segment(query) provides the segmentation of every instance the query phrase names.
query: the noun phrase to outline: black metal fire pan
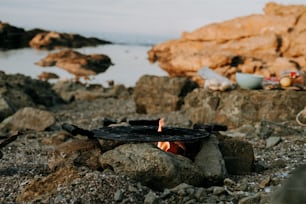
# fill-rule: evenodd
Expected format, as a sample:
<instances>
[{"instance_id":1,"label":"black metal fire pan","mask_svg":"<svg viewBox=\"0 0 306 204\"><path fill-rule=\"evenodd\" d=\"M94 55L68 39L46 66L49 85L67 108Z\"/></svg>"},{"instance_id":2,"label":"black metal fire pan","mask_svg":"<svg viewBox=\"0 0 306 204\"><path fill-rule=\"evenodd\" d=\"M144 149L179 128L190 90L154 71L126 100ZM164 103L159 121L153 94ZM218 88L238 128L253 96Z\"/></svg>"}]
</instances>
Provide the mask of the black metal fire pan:
<instances>
[{"instance_id":1,"label":"black metal fire pan","mask_svg":"<svg viewBox=\"0 0 306 204\"><path fill-rule=\"evenodd\" d=\"M63 124L62 128L67 131L74 135L78 134L85 135L91 138L103 139L108 140L113 140L125 142L147 142L170 141L182 141L186 142L190 141L191 142L209 137L211 133L203 129L194 129L171 127L163 127L162 132L158 132L156 126L138 126L140 125L132 126L124 126L106 127L90 130L85 130L73 125L67 124Z\"/></svg>"}]
</instances>

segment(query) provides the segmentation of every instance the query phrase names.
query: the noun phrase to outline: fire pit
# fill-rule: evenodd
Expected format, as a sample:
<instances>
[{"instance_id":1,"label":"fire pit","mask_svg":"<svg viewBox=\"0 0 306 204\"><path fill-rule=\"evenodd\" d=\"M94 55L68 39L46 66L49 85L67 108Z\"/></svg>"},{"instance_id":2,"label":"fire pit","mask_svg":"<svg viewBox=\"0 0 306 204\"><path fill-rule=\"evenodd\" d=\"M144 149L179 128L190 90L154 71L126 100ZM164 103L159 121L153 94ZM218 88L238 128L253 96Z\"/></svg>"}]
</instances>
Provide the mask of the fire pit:
<instances>
[{"instance_id":1,"label":"fire pit","mask_svg":"<svg viewBox=\"0 0 306 204\"><path fill-rule=\"evenodd\" d=\"M127 143L135 142L139 143L143 142L148 143L154 143L162 150L176 154L180 154L188 157L192 159L195 154L200 147L198 141L202 140L210 136L211 132L215 131L226 130L227 126L213 124L211 125L194 125L193 129L188 128L168 127L163 127L164 123L163 118L159 120L147 120L129 121L130 126L122 126L104 127L96 129L91 130L87 130L83 129L71 124L63 124L62 128L67 131L74 135L81 134L79 135L84 135L92 139L97 139L112 140Z\"/></svg>"},{"instance_id":2,"label":"fire pit","mask_svg":"<svg viewBox=\"0 0 306 204\"><path fill-rule=\"evenodd\" d=\"M193 129L173 127L163 127L162 131L158 132L156 126L142 125L121 126L109 127L104 127L96 129L91 130L87 130L83 129L71 124L63 124L62 128L67 131L74 135L79 134L87 136L91 138L103 139L108 140L115 140L125 142L148 142L171 141L180 141L191 142L203 139L210 136L210 132L203 128Z\"/></svg>"}]
</instances>

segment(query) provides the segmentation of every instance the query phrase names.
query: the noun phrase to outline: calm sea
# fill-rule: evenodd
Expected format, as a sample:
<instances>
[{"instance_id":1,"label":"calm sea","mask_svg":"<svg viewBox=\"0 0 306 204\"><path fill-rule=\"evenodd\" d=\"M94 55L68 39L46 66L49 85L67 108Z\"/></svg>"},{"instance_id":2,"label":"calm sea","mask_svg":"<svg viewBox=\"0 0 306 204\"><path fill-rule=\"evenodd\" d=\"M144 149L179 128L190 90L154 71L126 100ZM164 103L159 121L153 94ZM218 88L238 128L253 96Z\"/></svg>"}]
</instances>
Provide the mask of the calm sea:
<instances>
[{"instance_id":1,"label":"calm sea","mask_svg":"<svg viewBox=\"0 0 306 204\"><path fill-rule=\"evenodd\" d=\"M147 59L147 52L152 45L160 43L170 39L179 38L183 31L191 31L204 25L215 22L219 22L237 17L258 13L263 13L262 9L269 0L254 0L250 1L242 0L190 0L186 1L170 0L89 0L85 1L81 0L67 0L63 1L53 0L46 0L42 1L38 0L1 0L0 13L0 20L25 29L39 28L61 32L76 33L89 37L96 37L114 42L117 44L82 48L77 50L85 54L96 53L109 55L115 65L110 67L107 71L96 76L92 80L93 83L97 83L106 84L108 80L113 80L117 83L121 83L127 86L134 86L139 77L145 74L157 75L159 76L168 75L156 64L150 64ZM57 73L62 78L72 78L73 76L61 69L55 67L47 68L43 68L33 64L44 57L49 53L46 51L39 51L28 48L8 51L0 51L0 69L8 73L21 73L35 78L43 71L47 71ZM285 4L305 4L305 0L274 0L277 2Z\"/></svg>"}]
</instances>

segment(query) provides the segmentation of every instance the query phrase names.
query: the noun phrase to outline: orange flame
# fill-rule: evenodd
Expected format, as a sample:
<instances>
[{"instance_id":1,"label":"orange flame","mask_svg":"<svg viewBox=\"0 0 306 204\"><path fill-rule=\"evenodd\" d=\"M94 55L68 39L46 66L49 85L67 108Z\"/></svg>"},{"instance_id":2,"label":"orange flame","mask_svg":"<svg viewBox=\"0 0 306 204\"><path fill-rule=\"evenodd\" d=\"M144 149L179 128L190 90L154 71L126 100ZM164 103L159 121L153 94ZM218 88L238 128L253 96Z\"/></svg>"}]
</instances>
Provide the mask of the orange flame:
<instances>
[{"instance_id":1,"label":"orange flame","mask_svg":"<svg viewBox=\"0 0 306 204\"><path fill-rule=\"evenodd\" d=\"M161 149L166 152L170 152L176 154L184 153L186 150L185 144L182 142L171 142L165 141L167 142L159 142L157 143L157 147ZM164 118L161 118L159 121L159 123L158 132L162 132L162 129L164 125Z\"/></svg>"}]
</instances>

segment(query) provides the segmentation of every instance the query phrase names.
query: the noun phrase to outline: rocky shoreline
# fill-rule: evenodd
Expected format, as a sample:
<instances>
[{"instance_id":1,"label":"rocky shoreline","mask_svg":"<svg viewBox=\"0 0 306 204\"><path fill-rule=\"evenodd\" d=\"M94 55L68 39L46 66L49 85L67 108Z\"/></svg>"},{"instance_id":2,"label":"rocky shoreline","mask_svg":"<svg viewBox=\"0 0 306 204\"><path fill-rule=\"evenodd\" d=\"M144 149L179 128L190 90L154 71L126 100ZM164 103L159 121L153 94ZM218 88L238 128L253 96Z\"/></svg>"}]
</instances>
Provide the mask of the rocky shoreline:
<instances>
[{"instance_id":1,"label":"rocky shoreline","mask_svg":"<svg viewBox=\"0 0 306 204\"><path fill-rule=\"evenodd\" d=\"M154 46L148 53L150 61L159 63L171 76L163 77L144 75L137 82L134 88L110 82L108 86L78 82L79 77L87 78L105 71L112 63L111 58L102 54L87 55L67 49L111 43L97 38L85 38L79 35L34 29L29 31L0 22L0 48L4 50L21 48L30 46L35 49L60 50L49 55L38 63L42 66L58 66L74 74L77 80L58 80L53 83L47 82L52 73L44 73L39 80L20 74L0 74L0 203L141 203L152 204L163 203L250 204L254 203L295 204L305 203L306 165L306 101L305 90L306 84L304 43L305 33L305 6L286 6L270 3L265 8L266 15L255 15L206 26L190 33L185 33L182 38ZM259 73L266 77L280 77L280 71L291 69L299 73L288 87L280 87L269 89L248 90L237 87L216 91L203 86L203 77L199 81L198 69L207 65L218 73L229 78L235 83L234 74L239 71L250 73ZM247 25L251 20L259 29L246 29L242 32L232 32L236 24ZM164 142L170 147L162 148L159 142ZM223 29L229 32L220 36Z\"/></svg>"},{"instance_id":2,"label":"rocky shoreline","mask_svg":"<svg viewBox=\"0 0 306 204\"><path fill-rule=\"evenodd\" d=\"M17 129L22 133L16 140L1 149L3 156L1 160L0 170L1 174L0 179L2 184L0 188L2 203L20 203L24 202L37 203L180 203L269 203L273 194L291 176L290 172L305 162L305 129L297 124L295 120L273 121L257 121L221 132L214 132L219 141L219 149L225 154L221 138L225 136L250 145L254 158L252 168L246 173L227 171L219 184L201 185L189 185L187 181L157 190L143 183L144 179L151 178L149 174L145 177L132 176L125 171L118 173L118 167L105 168L113 163L101 167L95 158L101 154L92 142L85 137L80 135L74 136L62 129L62 123L74 124L89 130L102 127L108 124L107 120L122 126L128 120L153 120L158 118L165 117L167 122L166 126L190 128L193 122L186 112L182 109L165 112L147 113L137 113L136 108L135 93L139 87L127 88L121 85L117 85L110 87L88 86L73 82L51 84L20 75L7 75L2 73L1 83L11 88L3 89L2 95L8 105L15 101L13 93L23 93L24 103L15 104L15 108L5 117L1 124L1 137L13 135ZM106 153L114 148L123 151L117 148L125 146L99 140ZM133 151L135 155L141 154L142 145L138 144ZM145 151L163 152L154 147L145 147ZM183 100L187 99L189 95L204 88L197 88L186 94ZM36 86L35 92L29 91L31 86ZM172 153L162 153L161 158ZM290 91L294 94L299 94L299 91ZM238 148L238 156L243 150ZM142 175L138 171L134 169L137 175ZM44 93L48 93L48 98L44 97ZM205 162L212 161L206 157ZM165 79L164 87L168 86ZM255 91L249 90L248 95ZM211 172L216 174L216 168ZM42 83L38 87L35 83ZM20 118L27 118L26 122ZM129 160L124 158L121 162ZM181 160L182 165L186 161ZM171 179L171 176L163 179ZM57 153L59 157L54 157ZM158 165L163 166L163 162Z\"/></svg>"}]
</instances>

